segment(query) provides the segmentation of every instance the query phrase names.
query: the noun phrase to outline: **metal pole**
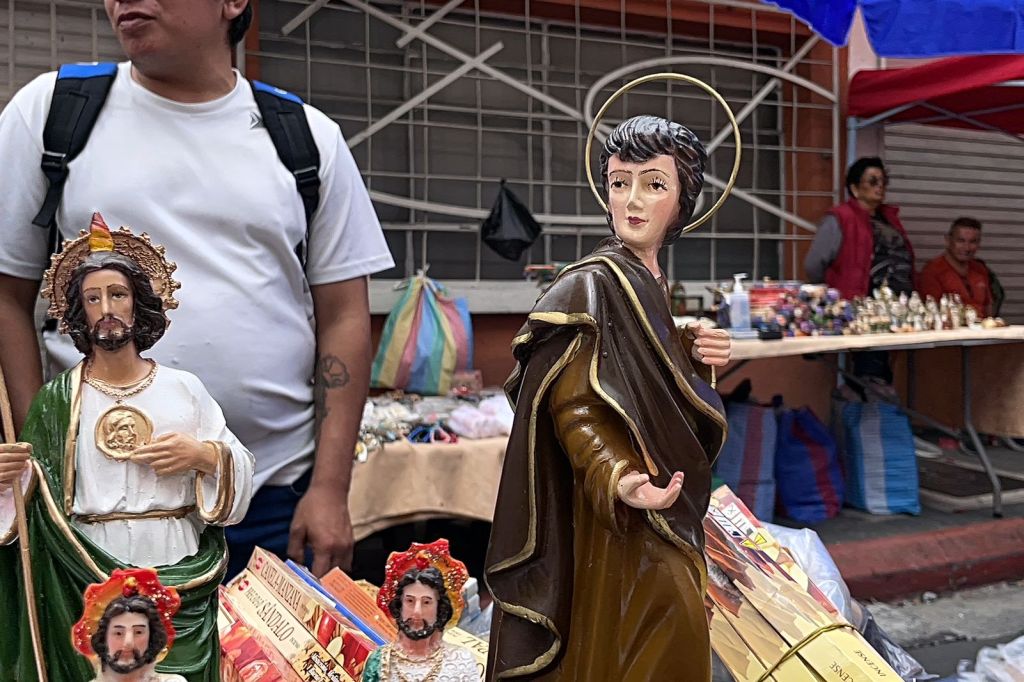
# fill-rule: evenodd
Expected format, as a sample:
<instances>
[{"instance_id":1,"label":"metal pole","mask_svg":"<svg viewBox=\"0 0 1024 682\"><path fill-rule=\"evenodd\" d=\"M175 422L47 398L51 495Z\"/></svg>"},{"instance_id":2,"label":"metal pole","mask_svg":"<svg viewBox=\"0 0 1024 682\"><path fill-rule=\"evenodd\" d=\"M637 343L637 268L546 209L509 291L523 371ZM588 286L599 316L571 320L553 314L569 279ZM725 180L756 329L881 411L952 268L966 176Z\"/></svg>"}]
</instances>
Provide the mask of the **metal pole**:
<instances>
[{"instance_id":1,"label":"metal pole","mask_svg":"<svg viewBox=\"0 0 1024 682\"><path fill-rule=\"evenodd\" d=\"M993 468L985 448L973 424L972 403L972 390L969 358L970 350L969 346L963 346L962 351L962 384L964 413L963 417L964 423L964 429L971 441L990 481L993 489L993 516L998 518L1002 516L1001 484L998 477Z\"/></svg>"},{"instance_id":2,"label":"metal pole","mask_svg":"<svg viewBox=\"0 0 1024 682\"><path fill-rule=\"evenodd\" d=\"M45 664L36 603L30 551L26 507L20 479L16 479L13 485L18 536L22 573L32 646L39 682L48 682ZM15 443L15 431L11 406L2 369L0 367L0 423L3 429L5 444Z\"/></svg>"}]
</instances>

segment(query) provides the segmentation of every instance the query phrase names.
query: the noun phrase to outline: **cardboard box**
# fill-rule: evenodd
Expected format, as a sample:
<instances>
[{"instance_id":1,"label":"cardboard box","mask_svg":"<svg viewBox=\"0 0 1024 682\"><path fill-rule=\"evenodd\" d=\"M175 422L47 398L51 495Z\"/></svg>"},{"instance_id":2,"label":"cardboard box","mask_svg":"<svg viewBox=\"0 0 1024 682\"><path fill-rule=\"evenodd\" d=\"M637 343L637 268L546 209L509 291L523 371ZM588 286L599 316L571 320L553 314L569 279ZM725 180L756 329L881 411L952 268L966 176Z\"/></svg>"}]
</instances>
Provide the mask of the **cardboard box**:
<instances>
[{"instance_id":1,"label":"cardboard box","mask_svg":"<svg viewBox=\"0 0 1024 682\"><path fill-rule=\"evenodd\" d=\"M712 629L712 645L735 676L746 675L735 649L737 639L747 644L760 665L768 669L795 647L803 643L787 663L798 659L805 668L828 682L855 682L861 680L900 680L899 676L842 617L799 568L735 495L725 485L714 492L704 523L708 559L715 564L708 571L712 577L708 595L731 629L721 626L719 640ZM773 677L789 682L790 677L779 672ZM779 557L793 575L779 563ZM793 674L804 674L794 668Z\"/></svg>"},{"instance_id":2,"label":"cardboard box","mask_svg":"<svg viewBox=\"0 0 1024 682\"><path fill-rule=\"evenodd\" d=\"M302 682L355 682L354 678L347 673L341 663L336 661L299 620L295 618L258 576L246 569L227 585L226 597L239 614L268 640L283 656L290 668L297 673Z\"/></svg>"},{"instance_id":3,"label":"cardboard box","mask_svg":"<svg viewBox=\"0 0 1024 682\"><path fill-rule=\"evenodd\" d=\"M225 588L219 586L218 630L221 647L221 682L301 682L300 678L292 671L287 662L277 649L244 620L226 597Z\"/></svg>"},{"instance_id":4,"label":"cardboard box","mask_svg":"<svg viewBox=\"0 0 1024 682\"><path fill-rule=\"evenodd\" d=\"M320 585L343 607L348 610L350 619L369 636L379 638L380 643L392 642L397 637L397 628L389 615L384 613L377 605L374 597L361 587L339 568L333 568L320 581Z\"/></svg>"},{"instance_id":5,"label":"cardboard box","mask_svg":"<svg viewBox=\"0 0 1024 682\"><path fill-rule=\"evenodd\" d=\"M361 676L366 658L378 647L366 637L360 629L335 608L335 603L307 582L307 574L301 575L290 568L275 555L257 547L248 563L248 570L262 581L273 595L335 661L339 663L351 678L358 680Z\"/></svg>"}]
</instances>

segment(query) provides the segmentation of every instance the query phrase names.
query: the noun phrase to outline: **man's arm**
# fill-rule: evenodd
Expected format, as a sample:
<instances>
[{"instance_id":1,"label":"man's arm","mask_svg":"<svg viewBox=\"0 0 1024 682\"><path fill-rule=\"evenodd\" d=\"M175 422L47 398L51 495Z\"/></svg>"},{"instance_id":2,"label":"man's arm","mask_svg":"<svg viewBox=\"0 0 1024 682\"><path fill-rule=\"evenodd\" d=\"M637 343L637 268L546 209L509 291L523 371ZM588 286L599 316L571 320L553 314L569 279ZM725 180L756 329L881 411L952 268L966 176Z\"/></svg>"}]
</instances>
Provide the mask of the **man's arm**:
<instances>
[{"instance_id":1,"label":"man's arm","mask_svg":"<svg viewBox=\"0 0 1024 682\"><path fill-rule=\"evenodd\" d=\"M353 534L348 507L348 498L356 440L369 385L371 362L370 322L367 278L361 277L350 280L311 287L317 330L317 361L315 371L314 396L316 416L316 456L310 488L300 501L293 518L288 554L296 562L304 561L305 546L311 546L314 556L311 572L320 577L336 565L348 570L352 561Z\"/></svg>"},{"instance_id":2,"label":"man's arm","mask_svg":"<svg viewBox=\"0 0 1024 682\"><path fill-rule=\"evenodd\" d=\"M807 282L818 283L824 282L826 271L838 254L842 243L842 231L835 216L828 214L819 223L817 232L810 249L805 259L805 271Z\"/></svg>"},{"instance_id":3,"label":"man's arm","mask_svg":"<svg viewBox=\"0 0 1024 682\"><path fill-rule=\"evenodd\" d=\"M42 368L39 345L34 323L34 308L39 289L39 282L0 274L0 365L4 374L12 405L15 428L19 433L23 425L32 400L42 385ZM16 434L10 434L10 438L15 438Z\"/></svg>"}]
</instances>

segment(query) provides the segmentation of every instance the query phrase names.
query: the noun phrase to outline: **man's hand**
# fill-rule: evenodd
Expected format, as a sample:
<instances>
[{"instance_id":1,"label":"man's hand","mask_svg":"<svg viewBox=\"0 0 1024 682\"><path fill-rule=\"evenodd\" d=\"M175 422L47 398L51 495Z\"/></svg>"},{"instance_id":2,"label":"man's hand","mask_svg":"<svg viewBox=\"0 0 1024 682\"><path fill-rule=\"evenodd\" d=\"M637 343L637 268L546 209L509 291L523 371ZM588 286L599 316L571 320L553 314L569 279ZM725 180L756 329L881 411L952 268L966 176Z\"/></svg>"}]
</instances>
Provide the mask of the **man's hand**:
<instances>
[{"instance_id":1,"label":"man's hand","mask_svg":"<svg viewBox=\"0 0 1024 682\"><path fill-rule=\"evenodd\" d=\"M132 454L132 460L152 466L157 476L165 476L181 474L193 470L208 475L216 474L219 457L216 448L210 443L201 442L190 436L178 433L168 433L155 438L151 444L136 449Z\"/></svg>"},{"instance_id":2,"label":"man's hand","mask_svg":"<svg viewBox=\"0 0 1024 682\"><path fill-rule=\"evenodd\" d=\"M32 445L28 443L15 443L13 444L0 444L0 492L7 491L22 475L32 454Z\"/></svg>"},{"instance_id":3,"label":"man's hand","mask_svg":"<svg viewBox=\"0 0 1024 682\"><path fill-rule=\"evenodd\" d=\"M631 471L620 478L617 487L618 498L627 505L636 509L659 510L670 507L678 498L680 494L684 477L683 472L675 472L666 488L660 488L651 483L649 475Z\"/></svg>"},{"instance_id":4,"label":"man's hand","mask_svg":"<svg viewBox=\"0 0 1024 682\"><path fill-rule=\"evenodd\" d=\"M354 539L347 498L338 491L327 486L313 484L298 503L291 525L287 556L297 563L304 564L306 547L311 547L313 554L312 572L318 579L335 567L350 571L353 553Z\"/></svg>"},{"instance_id":5,"label":"man's hand","mask_svg":"<svg viewBox=\"0 0 1024 682\"><path fill-rule=\"evenodd\" d=\"M731 357L731 338L727 330L721 329L710 329L705 327L698 322L691 322L686 325L685 333L694 339L692 350L693 357L704 364L719 367L727 365Z\"/></svg>"}]
</instances>

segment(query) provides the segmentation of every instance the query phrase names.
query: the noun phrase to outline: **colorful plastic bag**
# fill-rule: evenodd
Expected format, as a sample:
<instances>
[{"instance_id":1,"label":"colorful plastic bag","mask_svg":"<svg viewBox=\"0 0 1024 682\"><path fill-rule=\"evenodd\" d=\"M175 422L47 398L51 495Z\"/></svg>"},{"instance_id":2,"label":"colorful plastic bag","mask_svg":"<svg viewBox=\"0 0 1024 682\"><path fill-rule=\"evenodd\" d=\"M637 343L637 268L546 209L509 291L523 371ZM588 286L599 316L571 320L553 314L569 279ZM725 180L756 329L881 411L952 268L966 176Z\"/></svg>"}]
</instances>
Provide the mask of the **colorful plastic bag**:
<instances>
[{"instance_id":1,"label":"colorful plastic bag","mask_svg":"<svg viewBox=\"0 0 1024 682\"><path fill-rule=\"evenodd\" d=\"M771 521L775 507L776 487L774 474L777 437L777 423L774 411L770 408L748 402L729 402L727 406L728 436L715 465L715 472L737 495L759 520Z\"/></svg>"},{"instance_id":2,"label":"colorful plastic bag","mask_svg":"<svg viewBox=\"0 0 1024 682\"><path fill-rule=\"evenodd\" d=\"M852 506L877 514L920 513L918 473L914 439L909 419L899 407L883 402L850 402L840 401L838 405L841 422L840 443L846 475L846 502Z\"/></svg>"},{"instance_id":3,"label":"colorful plastic bag","mask_svg":"<svg viewBox=\"0 0 1024 682\"><path fill-rule=\"evenodd\" d=\"M794 520L807 524L813 524L838 515L843 502L843 479L835 441L828 429L807 407L796 410L785 410L780 414L775 462L775 473L779 505L785 515Z\"/></svg>"},{"instance_id":4,"label":"colorful plastic bag","mask_svg":"<svg viewBox=\"0 0 1024 682\"><path fill-rule=\"evenodd\" d=\"M387 318L372 369L371 384L374 388L400 389L425 395L443 395L449 391L454 372L472 369L473 340L472 326L467 302L463 298L455 299L449 297L443 285L421 273L408 281L405 290Z\"/></svg>"}]
</instances>

